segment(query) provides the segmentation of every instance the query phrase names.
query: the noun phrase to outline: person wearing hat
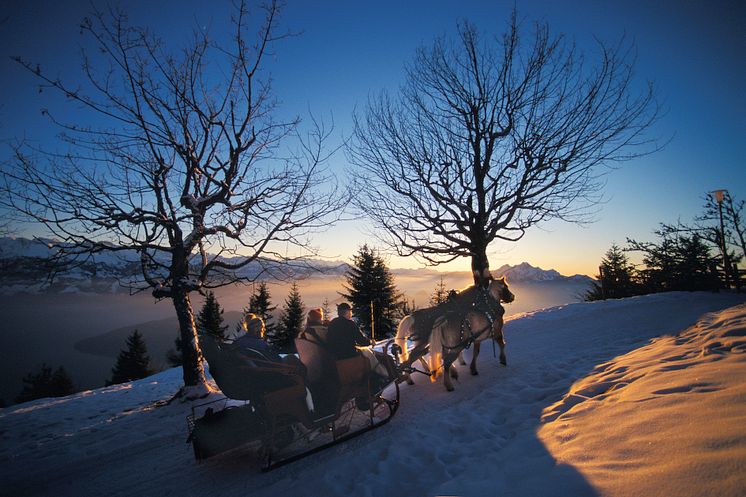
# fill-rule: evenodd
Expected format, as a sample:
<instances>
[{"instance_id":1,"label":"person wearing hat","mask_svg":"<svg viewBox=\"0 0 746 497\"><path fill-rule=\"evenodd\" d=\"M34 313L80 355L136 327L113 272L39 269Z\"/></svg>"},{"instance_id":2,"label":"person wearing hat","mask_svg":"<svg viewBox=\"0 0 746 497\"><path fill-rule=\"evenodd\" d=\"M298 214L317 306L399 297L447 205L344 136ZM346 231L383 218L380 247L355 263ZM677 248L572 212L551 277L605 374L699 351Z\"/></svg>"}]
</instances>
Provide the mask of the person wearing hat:
<instances>
[{"instance_id":1,"label":"person wearing hat","mask_svg":"<svg viewBox=\"0 0 746 497\"><path fill-rule=\"evenodd\" d=\"M234 340L233 345L258 352L269 360L275 362L281 362L280 356L271 349L265 339L265 327L264 320L252 313L248 313L241 322L241 326L245 332Z\"/></svg>"},{"instance_id":2,"label":"person wearing hat","mask_svg":"<svg viewBox=\"0 0 746 497\"><path fill-rule=\"evenodd\" d=\"M256 353L263 359L273 362L295 367L304 374L305 368L295 355L289 354L284 357L281 356L273 350L266 341L264 320L252 313L248 313L242 321L241 325L246 332L233 341L234 345L245 350Z\"/></svg>"},{"instance_id":3,"label":"person wearing hat","mask_svg":"<svg viewBox=\"0 0 746 497\"><path fill-rule=\"evenodd\" d=\"M366 347L371 345L371 341L365 336L361 332L357 325L352 319L352 311L351 306L347 303L340 303L337 307L338 317L332 319L328 326L327 337L327 346L337 359L343 359L353 357L360 352L355 346Z\"/></svg>"},{"instance_id":4,"label":"person wearing hat","mask_svg":"<svg viewBox=\"0 0 746 497\"><path fill-rule=\"evenodd\" d=\"M337 307L338 316L329 323L327 336L328 344L332 349L339 359L361 355L368 360L372 371L382 378L381 387L389 381L391 374L380 360L386 355L374 351L371 346L376 344L371 340L363 335L356 323L352 320L352 310L349 304L342 302Z\"/></svg>"},{"instance_id":5,"label":"person wearing hat","mask_svg":"<svg viewBox=\"0 0 746 497\"><path fill-rule=\"evenodd\" d=\"M265 368L273 367L274 362L281 367L276 375L263 375L263 385L269 391L291 386L295 383L287 377L287 367L293 368L297 374L305 376L305 367L296 356L289 354L283 357L272 350L266 341L264 320L252 313L248 313L242 321L241 326L245 332L233 340L233 345L249 354L246 359L251 363L255 364L257 359L264 360L259 364ZM314 411L314 406L310 391L306 388L306 401L309 411Z\"/></svg>"}]
</instances>

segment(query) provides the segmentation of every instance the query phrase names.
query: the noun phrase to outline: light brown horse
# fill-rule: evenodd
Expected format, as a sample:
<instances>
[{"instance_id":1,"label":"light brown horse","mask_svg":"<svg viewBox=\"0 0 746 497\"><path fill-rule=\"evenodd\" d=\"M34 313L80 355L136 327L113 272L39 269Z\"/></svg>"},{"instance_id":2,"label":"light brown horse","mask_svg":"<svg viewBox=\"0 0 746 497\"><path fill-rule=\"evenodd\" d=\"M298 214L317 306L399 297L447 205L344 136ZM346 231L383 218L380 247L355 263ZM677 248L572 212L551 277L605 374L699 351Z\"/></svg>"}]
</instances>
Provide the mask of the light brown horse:
<instances>
[{"instance_id":1,"label":"light brown horse","mask_svg":"<svg viewBox=\"0 0 746 497\"><path fill-rule=\"evenodd\" d=\"M472 375L478 374L476 363L480 348L480 342L491 337L500 345L500 362L506 365L505 342L502 331L504 310L500 302L510 303L515 299L504 278L490 279L487 290L472 286L460 292L446 304L431 308L420 310L406 317L400 322L395 342L402 350L402 363L405 367L411 365L430 351L430 361L429 368L432 375L437 375L442 361L444 376L444 384L449 391L454 390L449 376L457 377L457 369L450 367L460 352L474 344L474 351L470 367ZM415 343L411 351L407 351L406 342L408 338ZM411 379L405 374L408 383L412 383Z\"/></svg>"}]
</instances>

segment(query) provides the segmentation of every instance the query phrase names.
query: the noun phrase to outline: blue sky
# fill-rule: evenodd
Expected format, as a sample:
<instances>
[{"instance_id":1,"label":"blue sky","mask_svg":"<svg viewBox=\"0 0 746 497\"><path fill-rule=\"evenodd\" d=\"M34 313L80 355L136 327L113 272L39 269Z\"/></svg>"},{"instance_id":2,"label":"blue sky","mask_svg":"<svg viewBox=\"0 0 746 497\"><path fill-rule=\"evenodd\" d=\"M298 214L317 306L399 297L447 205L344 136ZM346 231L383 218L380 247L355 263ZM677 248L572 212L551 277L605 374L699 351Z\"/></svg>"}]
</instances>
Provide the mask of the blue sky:
<instances>
[{"instance_id":1,"label":"blue sky","mask_svg":"<svg viewBox=\"0 0 746 497\"><path fill-rule=\"evenodd\" d=\"M543 1L515 1L526 28L535 20L548 22L553 33L563 33L592 55L594 37L611 44L624 35L634 40L638 51L636 70L641 85L652 79L667 113L652 132L672 139L663 151L625 164L608 175L604 202L595 214L596 222L582 227L558 222L534 229L518 243L494 243L489 254L492 267L524 261L567 274L594 273L603 254L612 243L624 244L626 237L650 239L659 222L689 221L700 209L705 192L725 187L738 198L746 198L746 90L746 3L739 1ZM266 67L273 77L275 93L281 99L283 112L333 117L337 139L350 134L352 109L363 106L368 96L384 88L395 91L402 80L402 65L413 57L415 49L442 34L453 34L458 20L467 18L486 33L501 34L514 2L510 1L412 1L360 2L339 1L287 2L281 22L301 35L279 43ZM74 78L79 68L77 54L82 40L77 25L89 8L89 1L2 2L0 32L2 84L0 95L0 138L5 140L23 137L45 143L53 141L55 131L39 114L40 107L66 108L51 92L39 93L32 78L6 57L19 54L63 77ZM209 27L220 36L231 2L157 1L124 1L133 23L150 25L168 44L183 45L195 25ZM363 232L364 222L345 223L316 238L316 242L326 256L348 258L362 242L377 243ZM341 152L332 159L331 166L343 176L347 164ZM391 257L393 267L415 267L417 262ZM447 269L468 269L469 260L451 263Z\"/></svg>"}]
</instances>

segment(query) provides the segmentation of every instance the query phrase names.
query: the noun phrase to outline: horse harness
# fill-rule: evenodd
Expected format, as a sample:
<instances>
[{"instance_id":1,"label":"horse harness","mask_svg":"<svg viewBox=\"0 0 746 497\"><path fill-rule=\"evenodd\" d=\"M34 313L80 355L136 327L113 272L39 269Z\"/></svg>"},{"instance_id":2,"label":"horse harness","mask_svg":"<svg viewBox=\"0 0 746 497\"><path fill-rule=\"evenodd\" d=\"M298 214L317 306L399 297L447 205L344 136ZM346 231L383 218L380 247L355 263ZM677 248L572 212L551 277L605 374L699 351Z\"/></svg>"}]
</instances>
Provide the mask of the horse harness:
<instances>
[{"instance_id":1,"label":"horse harness","mask_svg":"<svg viewBox=\"0 0 746 497\"><path fill-rule=\"evenodd\" d=\"M482 313L487 319L488 325L474 333L472 329L469 320L465 318L468 311L463 312L463 316L461 320L460 335L460 340L458 344L452 347L441 343L443 348L451 351L459 349L468 350L475 341L480 336L487 330L492 329L491 336L495 341L494 330L494 323L496 319L504 314L504 308L489 295L489 291L481 288L476 299L472 302L469 310L473 310Z\"/></svg>"}]
</instances>

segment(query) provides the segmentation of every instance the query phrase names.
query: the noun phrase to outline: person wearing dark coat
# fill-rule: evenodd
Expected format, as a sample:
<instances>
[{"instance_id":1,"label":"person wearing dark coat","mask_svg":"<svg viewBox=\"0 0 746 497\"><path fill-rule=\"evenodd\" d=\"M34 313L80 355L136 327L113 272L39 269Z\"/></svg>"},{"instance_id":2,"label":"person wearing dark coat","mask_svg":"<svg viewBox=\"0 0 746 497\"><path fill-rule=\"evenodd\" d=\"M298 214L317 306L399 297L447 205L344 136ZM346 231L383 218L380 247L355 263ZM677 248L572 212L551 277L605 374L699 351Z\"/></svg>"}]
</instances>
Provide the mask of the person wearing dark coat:
<instances>
[{"instance_id":1,"label":"person wearing dark coat","mask_svg":"<svg viewBox=\"0 0 746 497\"><path fill-rule=\"evenodd\" d=\"M349 304L342 303L337 306L338 316L331 321L328 326L326 336L326 345L328 350L338 359L344 359L356 356L360 352L355 346L365 347L370 346L371 342L367 337L363 335L354 321L352 321L352 310Z\"/></svg>"},{"instance_id":2,"label":"person wearing dark coat","mask_svg":"<svg viewBox=\"0 0 746 497\"><path fill-rule=\"evenodd\" d=\"M269 361L276 362L282 362L281 357L270 348L265 338L265 325L262 319L253 314L248 314L242 322L242 327L246 331L233 341L233 344L241 348L257 352Z\"/></svg>"},{"instance_id":3,"label":"person wearing dark coat","mask_svg":"<svg viewBox=\"0 0 746 497\"><path fill-rule=\"evenodd\" d=\"M295 355L291 355L281 356L271 349L266 340L265 333L265 325L263 320L259 317L253 314L248 314L242 322L242 327L247 332L233 340L233 345L254 355L271 363L275 363L296 368L300 374L305 374L305 368ZM264 367L271 367L271 364L264 363Z\"/></svg>"},{"instance_id":4,"label":"person wearing dark coat","mask_svg":"<svg viewBox=\"0 0 746 497\"><path fill-rule=\"evenodd\" d=\"M233 341L233 345L248 354L246 358L250 363L256 364L255 359L260 359L267 362L260 362L260 366L267 368L272 368L274 364L284 368L291 367L300 375L304 376L306 372L305 367L295 355L288 355L283 357L272 350L266 340L264 320L253 314L247 314L241 324L245 332ZM267 392L294 385L294 381L288 378L285 373L278 372L277 376L271 373L262 375L263 385ZM310 391L306 388L307 394L305 400L309 411L313 411L314 407Z\"/></svg>"}]
</instances>

